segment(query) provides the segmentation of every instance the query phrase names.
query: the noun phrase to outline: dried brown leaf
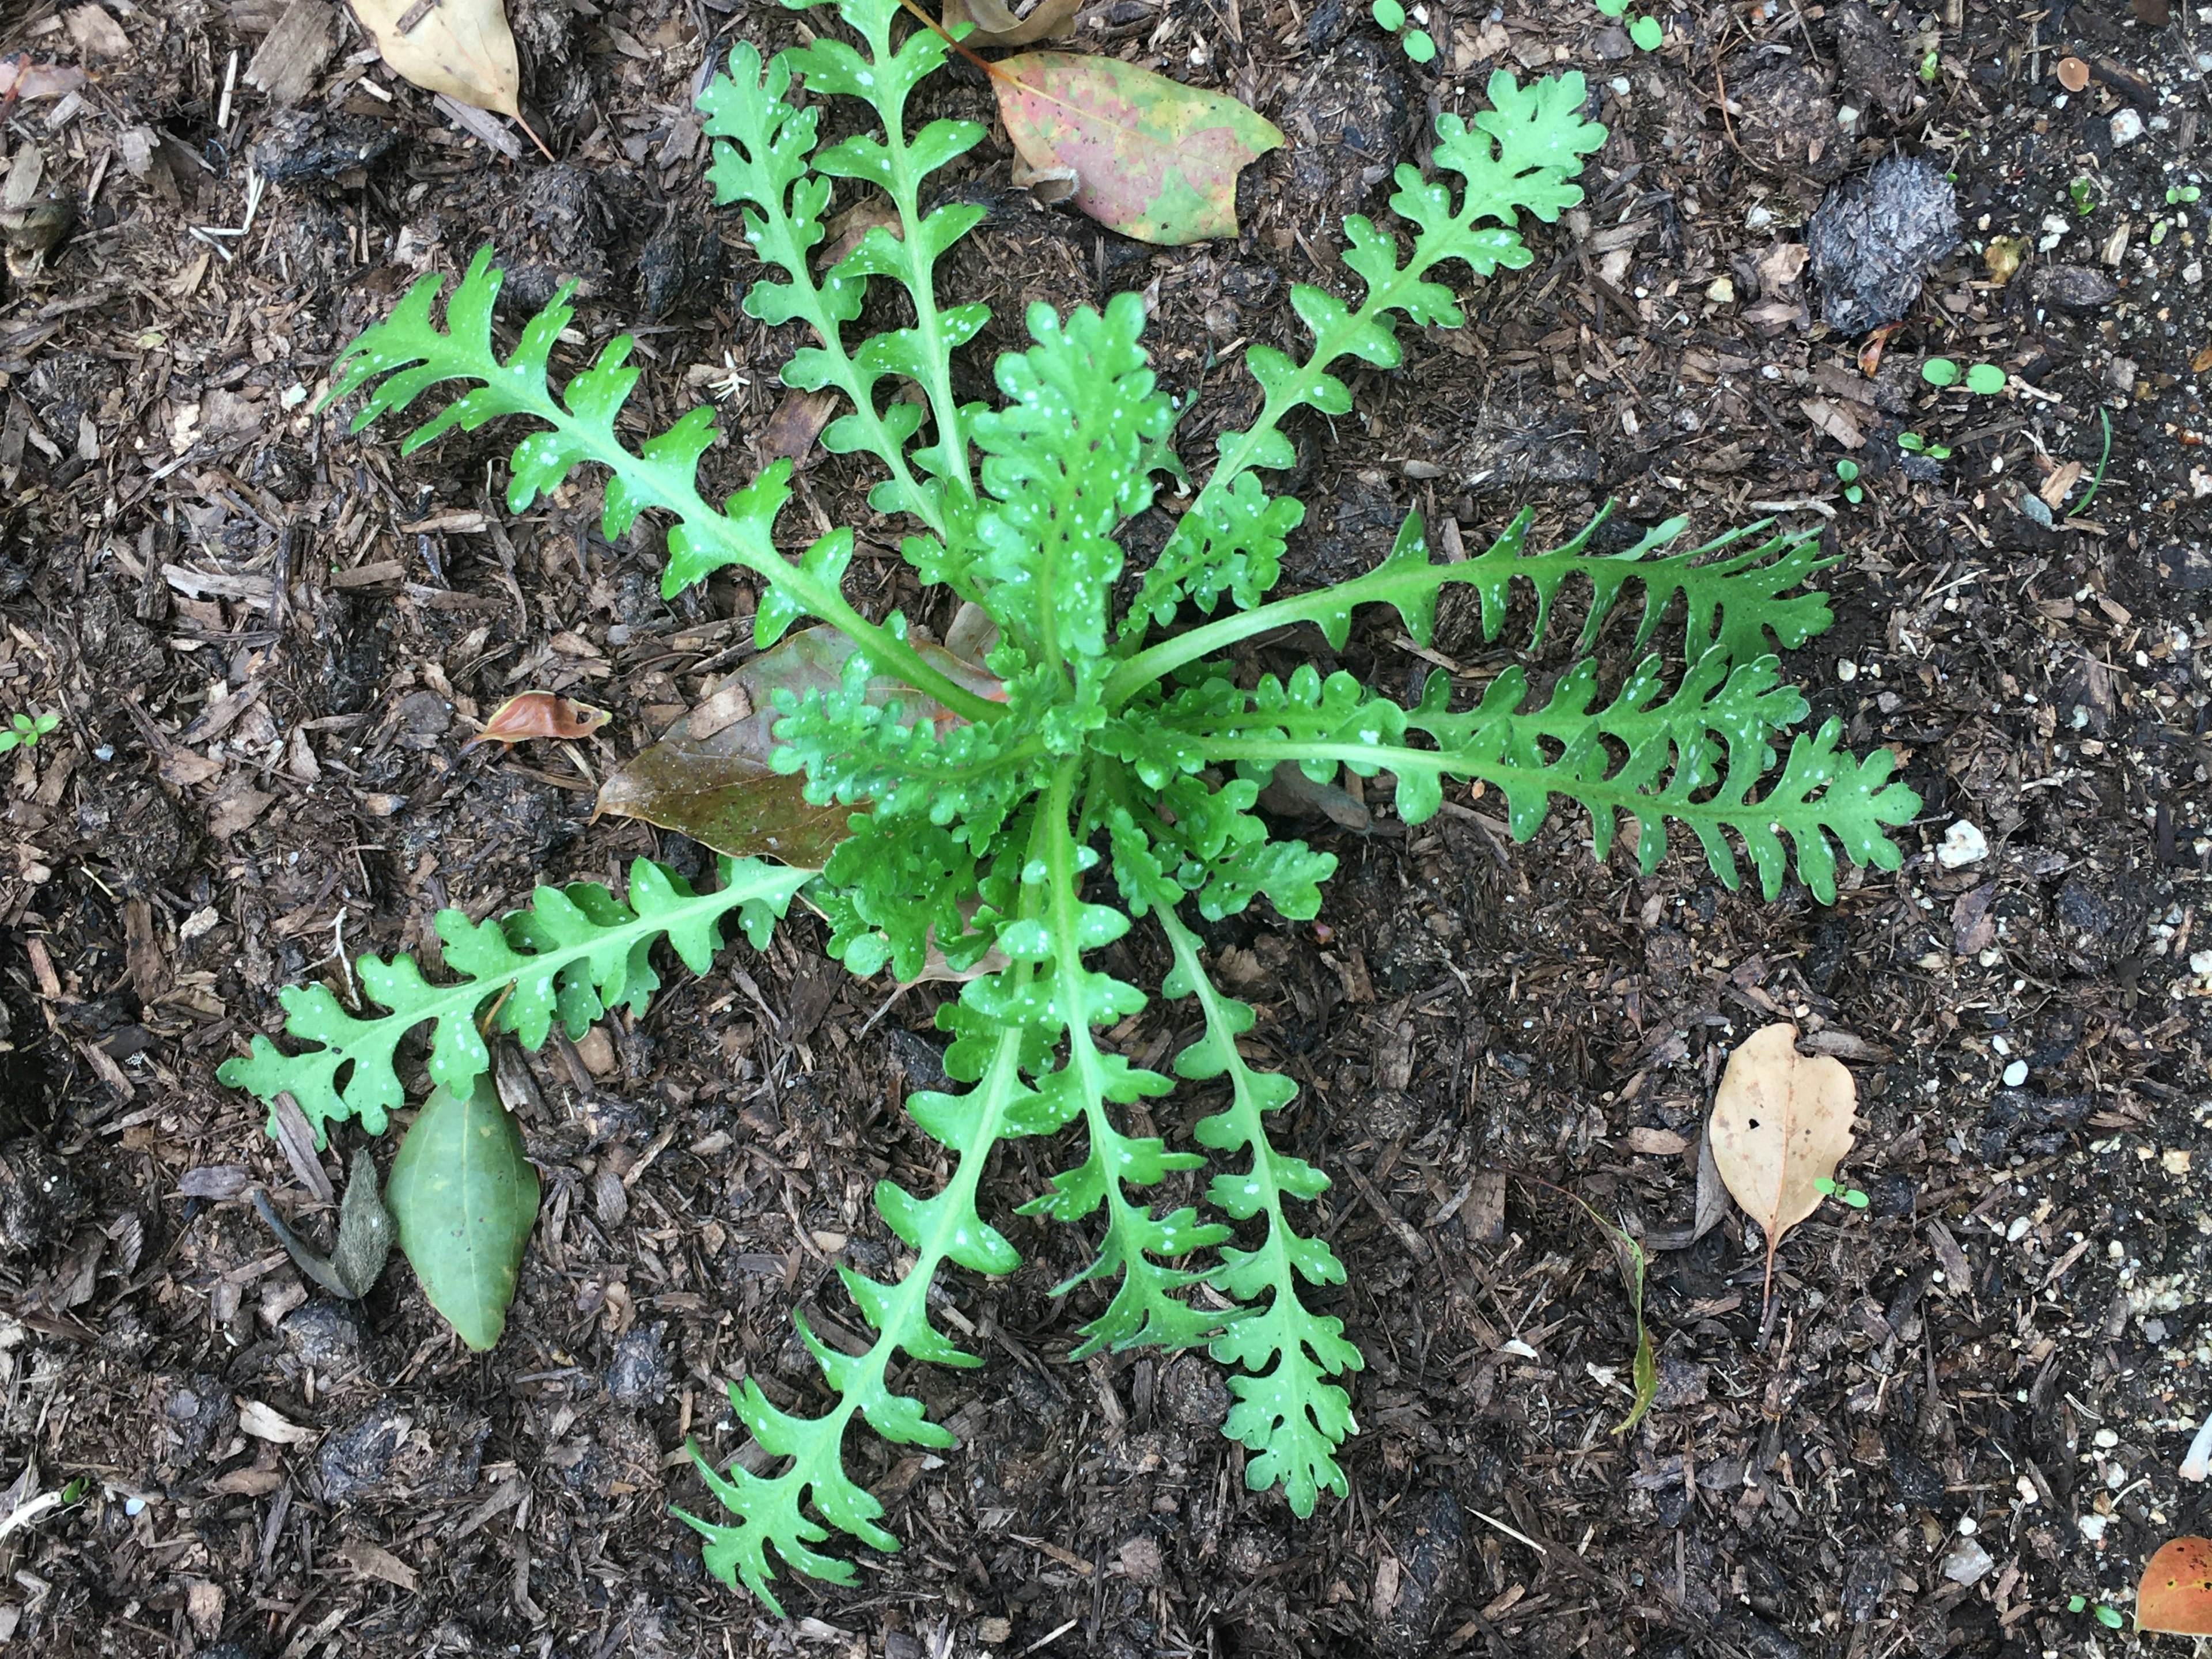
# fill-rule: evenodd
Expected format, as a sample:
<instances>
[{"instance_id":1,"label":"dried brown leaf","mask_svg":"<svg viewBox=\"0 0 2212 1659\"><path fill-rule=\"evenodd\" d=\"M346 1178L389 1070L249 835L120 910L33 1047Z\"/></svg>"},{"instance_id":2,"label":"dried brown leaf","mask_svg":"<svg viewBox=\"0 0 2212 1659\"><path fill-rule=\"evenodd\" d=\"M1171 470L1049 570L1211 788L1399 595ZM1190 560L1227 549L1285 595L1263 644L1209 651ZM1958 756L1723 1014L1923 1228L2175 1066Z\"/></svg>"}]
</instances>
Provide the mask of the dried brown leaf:
<instances>
[{"instance_id":1,"label":"dried brown leaf","mask_svg":"<svg viewBox=\"0 0 2212 1659\"><path fill-rule=\"evenodd\" d=\"M1856 1085L1847 1068L1832 1057L1799 1055L1795 1025L1778 1023L1753 1034L1731 1056L1717 1094L1707 1130L1716 1167L1731 1195L1766 1235L1765 1285L1770 1295L1774 1255L1782 1237L1816 1210L1825 1196L1816 1183L1832 1180L1837 1165L1854 1144Z\"/></svg>"},{"instance_id":2,"label":"dried brown leaf","mask_svg":"<svg viewBox=\"0 0 2212 1659\"><path fill-rule=\"evenodd\" d=\"M500 706L466 746L489 741L509 745L533 738L576 739L590 736L611 718L607 711L576 702L551 691L531 690L515 695Z\"/></svg>"},{"instance_id":3,"label":"dried brown leaf","mask_svg":"<svg viewBox=\"0 0 2212 1659\"><path fill-rule=\"evenodd\" d=\"M970 47L1012 47L1029 45L1049 38L1063 38L1073 34L1082 0L1042 0L1025 17L1017 18L1005 0L945 0L942 13L943 27L950 33L963 22L971 22L976 27L961 40Z\"/></svg>"}]
</instances>

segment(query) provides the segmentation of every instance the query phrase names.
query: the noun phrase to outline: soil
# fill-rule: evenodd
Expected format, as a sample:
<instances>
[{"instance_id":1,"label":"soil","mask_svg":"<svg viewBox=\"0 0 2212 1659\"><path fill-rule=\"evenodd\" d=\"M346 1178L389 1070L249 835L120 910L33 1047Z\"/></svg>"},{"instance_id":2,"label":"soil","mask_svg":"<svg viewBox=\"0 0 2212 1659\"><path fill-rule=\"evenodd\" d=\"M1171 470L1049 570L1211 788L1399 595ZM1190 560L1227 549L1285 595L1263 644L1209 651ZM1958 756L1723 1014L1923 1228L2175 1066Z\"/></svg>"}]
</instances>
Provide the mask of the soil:
<instances>
[{"instance_id":1,"label":"soil","mask_svg":"<svg viewBox=\"0 0 2212 1659\"><path fill-rule=\"evenodd\" d=\"M1216 1431L1227 1397L1202 1355L1134 1352L1068 1364L1085 1309L1049 1291L1080 1244L1014 1218L1044 1152L1007 1155L986 1182L1028 1266L947 1285L989 1362L915 1382L961 1446L941 1458L850 1437L854 1462L905 1541L858 1589L785 1582L792 1623L720 1586L670 1515L712 1505L681 1452L738 1449L723 1389L749 1374L817 1398L793 1309L839 1307L832 1264L885 1253L874 1181L942 1166L899 1111L940 1075L927 988L854 981L821 957L818 927L796 918L702 977L525 1064L525 1129L547 1197L507 1339L485 1357L462 1349L397 1260L365 1304L329 1300L298 1273L243 1196L263 1183L311 1238L331 1225L305 1176L341 1177L351 1130L311 1173L264 1133L261 1113L214 1079L308 977L350 994L346 961L423 951L439 908L504 910L534 882L616 879L634 855L702 871L696 848L619 820L592 822L592 785L742 655L751 594L719 581L671 607L647 526L611 546L596 534L597 480L512 518L504 460L516 434L453 434L414 456L313 410L333 354L421 271L453 272L488 240L517 321L562 278L584 343L634 327L653 428L716 396L720 485L756 467L797 340L737 309L756 267L702 176L692 94L734 40L789 44L802 21L776 5L724 0L512 0L531 122L559 159L497 153L394 80L335 9L334 49L289 106L245 72L284 6L263 0L13 8L0 46L97 72L5 114L7 164L76 222L39 252L34 225L0 301L0 713L58 712L58 729L0 761L0 1514L69 1486L76 1500L0 1537L0 1644L67 1655L2052 1655L2111 1651L2148 1552L2208 1510L2176 1469L2212 1392L2212 555L2199 377L2211 340L2197 202L2212 33L2190 7L1750 5L1666 14L1666 46L1564 0L1502 9L1426 0L1426 68L1341 0L1104 0L1085 9L1085 47L1130 56L1254 102L1289 145L1246 174L1234 243L1153 249L1045 207L1012 184L995 131L950 185L991 216L946 264L945 289L994 320L963 356L978 397L1025 306L1141 290L1164 379L1194 396L1186 457L1255 400L1232 346L1295 340L1294 281L1341 285L1341 214L1378 213L1431 112L1474 110L1492 71L1579 69L1612 134L1558 226L1524 226L1534 258L1464 285L1469 325L1408 335L1406 367L1354 376L1356 415L1301 427L1291 581L1312 585L1372 565L1408 508L1479 547L1524 503L1564 534L1610 497L1627 527L1679 514L1714 532L1768 514L1823 524L1833 629L1787 654L1814 716L1841 720L1856 750L1887 744L1926 805L1898 874L1857 873L1832 907L1727 889L1680 847L1652 877L1563 813L1525 846L1492 829L1492 804L1315 827L1342 861L1318 925L1255 914L1210 941L1299 1083L1285 1138L1337 1181L1316 1215L1351 1270L1330 1304L1365 1355L1350 1493L1297 1521ZM1695 1244L1654 1252L1644 1310L1659 1352L1653 1409L1626 1434L1632 1316L1607 1240L1540 1177L1656 1236L1686 1224L1698 1136L1727 1054L1778 1018L1852 1066L1863 1126L1844 1174L1864 1210L1831 1204L1785 1240L1764 1310L1757 1231L1732 1212ZM1876 365L1820 320L1807 219L1830 188L1893 151L1953 175L1964 239L1905 307ZM872 614L919 602L865 468L817 452L796 520L860 526L849 586ZM1429 653L1376 620L1344 664L1392 690L1525 661L1556 670L1571 629L1524 659L1449 610ZM572 691L616 717L595 738L467 748L512 690ZM983 77L949 70L921 95L926 112L992 119ZM2012 378L1996 397L1936 390L1922 359L1996 363ZM1172 1014L1115 1034L1134 1053L1166 1042ZM1162 1133L1185 1136L1200 1103L1164 1103Z\"/></svg>"}]
</instances>

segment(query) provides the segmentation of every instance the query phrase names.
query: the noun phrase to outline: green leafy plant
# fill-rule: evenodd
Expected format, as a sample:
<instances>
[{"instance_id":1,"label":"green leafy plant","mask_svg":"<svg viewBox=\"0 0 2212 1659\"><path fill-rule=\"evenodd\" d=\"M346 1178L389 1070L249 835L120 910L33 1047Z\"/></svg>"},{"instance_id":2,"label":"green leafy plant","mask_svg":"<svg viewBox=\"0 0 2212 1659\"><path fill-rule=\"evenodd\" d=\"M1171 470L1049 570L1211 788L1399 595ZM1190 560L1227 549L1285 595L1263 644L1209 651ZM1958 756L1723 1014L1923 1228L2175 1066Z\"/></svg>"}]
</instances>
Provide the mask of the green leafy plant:
<instances>
[{"instance_id":1,"label":"green leafy plant","mask_svg":"<svg viewBox=\"0 0 2212 1659\"><path fill-rule=\"evenodd\" d=\"M2200 186L2191 185L2170 185L2166 191L2165 199L2168 205L2179 205L2194 203L2199 199L2201 193Z\"/></svg>"},{"instance_id":2,"label":"green leafy plant","mask_svg":"<svg viewBox=\"0 0 2212 1659\"><path fill-rule=\"evenodd\" d=\"M1917 75L1923 83L1931 86L1939 79L1941 72L1941 58L1939 50L1931 48L1926 52L1918 65Z\"/></svg>"},{"instance_id":3,"label":"green leafy plant","mask_svg":"<svg viewBox=\"0 0 2212 1659\"><path fill-rule=\"evenodd\" d=\"M1844 487L1842 492L1846 501L1854 505L1859 504L1863 499L1863 489L1857 482L1860 476L1860 469L1856 462L1847 458L1836 460L1834 470L1837 477Z\"/></svg>"},{"instance_id":4,"label":"green leafy plant","mask_svg":"<svg viewBox=\"0 0 2212 1659\"><path fill-rule=\"evenodd\" d=\"M793 1314L828 1392L782 1407L749 1376L730 1395L761 1456L697 1470L728 1520L691 1515L709 1570L774 1606L779 1570L852 1583L853 1565L821 1549L837 1532L890 1550L881 1503L846 1472L842 1442L855 1418L896 1443L952 1444L900 1380L906 1362L976 1365L928 1316L944 1268L1006 1274L1019 1257L978 1206L983 1174L1000 1142L1068 1131L1074 1158L1022 1211L1085 1231L1091 1259L1060 1285L1083 1316L1078 1355L1142 1343L1204 1346L1231 1371L1229 1423L1255 1489L1279 1485L1297 1514L1349 1487L1337 1450L1354 1425L1346 1381L1362 1357L1322 1303L1345 1273L1310 1206L1329 1182L1270 1136L1295 1086L1265 1066L1253 1012L1209 977L1200 931L1264 902L1285 919L1315 917L1334 857L1277 832L1253 810L1276 769L1389 778L1407 824L1436 816L1449 786L1481 782L1526 840L1561 799L1583 809L1599 860L1626 836L1648 872L1683 827L1730 888L1747 858L1770 897L1791 868L1820 902L1835 897L1837 855L1896 869L1889 830L1917 810L1885 750L1853 758L1832 720L1814 732L1775 656L1829 626L1815 538L1741 531L1681 551L1680 520L1599 553L1590 529L1546 550L1525 512L1480 555L1437 563L1414 515L1371 572L1317 592L1271 598L1304 507L1262 482L1293 464L1292 422L1353 408L1339 363L1395 368L1401 327L1458 327L1463 313L1443 276L1528 266L1520 216L1551 222L1583 198L1572 179L1606 135L1582 118L1583 79L1490 80L1487 111L1437 120L1436 177L1397 168L1394 229L1347 219L1347 296L1301 284L1287 298L1310 340L1301 356L1255 343L1244 358L1263 395L1249 426L1224 432L1164 548L1117 610L1118 526L1153 502L1157 476L1185 477L1172 442L1180 410L1147 366L1140 300L1024 318L1031 345L996 360L997 407L959 398L952 354L985 325L983 307L939 305L934 264L985 212L927 182L984 136L975 125L939 119L907 132L907 99L946 51L929 32L895 39L896 0L838 0L854 40L828 33L767 63L742 44L699 100L715 150L709 177L769 272L744 300L755 319L812 330L783 379L848 403L821 441L881 466L871 503L912 523L901 551L975 648L981 684L902 614L865 618L841 592L853 532L835 528L792 557L775 541L790 467L779 461L715 507L696 476L715 434L707 409L630 448L616 423L637 375L618 337L555 394L547 362L573 315L564 291L501 351L492 338L500 270L481 253L435 320L438 278L425 278L344 354L333 396L368 391L356 428L448 380L476 384L402 446L513 414L537 423L514 452L507 501L519 512L586 461L607 468L603 529L618 537L647 509L669 516L666 592L733 565L759 582L753 641L767 653L805 617L843 635L842 665L826 683L776 672L769 769L848 816L818 873L732 859L715 892L696 896L649 862L634 866L627 907L597 888L548 889L500 925L440 918L451 985L368 957L362 982L389 1015L353 1015L321 986L286 994L296 1057L260 1040L223 1075L266 1097L289 1090L317 1126L353 1114L374 1130L400 1102L393 1045L429 1024L428 1079L453 1099L482 1085L484 1018L529 1044L651 993L655 938L703 972L719 920L737 912L755 945L803 884L851 971L968 975L939 1016L955 1090L915 1094L906 1109L951 1161L934 1194L879 1184L876 1208L906 1253L882 1279L841 1267L863 1351L830 1345ZM1562 592L1589 595L1571 665L1539 701L1514 666L1470 697L1439 671L1410 708L1341 672L1247 672L1238 657L1304 623L1341 651L1361 606L1383 606L1424 646L1450 585L1470 589L1486 639L1502 634L1516 590L1534 595L1529 643L1547 638ZM1197 1032L1172 1068L1216 1103L1182 1151L1128 1117L1175 1085L1101 1036L1147 1006L1146 994L1097 962L1139 921L1158 929L1170 963L1159 991L1190 1005ZM897 219L817 273L833 179L873 185ZM911 301L913 322L857 342L848 331L878 279ZM878 125L817 148L827 96L858 100ZM1619 614L1632 665L1607 694L1590 651ZM1206 1207L1158 1198L1212 1156ZM741 820L758 780L739 782L719 823Z\"/></svg>"},{"instance_id":5,"label":"green leafy plant","mask_svg":"<svg viewBox=\"0 0 2212 1659\"><path fill-rule=\"evenodd\" d=\"M2092 182L2087 177L2077 177L2069 183L2068 194L2078 216L2087 216L2094 212L2096 205L2094 197Z\"/></svg>"},{"instance_id":6,"label":"green leafy plant","mask_svg":"<svg viewBox=\"0 0 2212 1659\"><path fill-rule=\"evenodd\" d=\"M1907 430L1899 433L1896 441L1899 449L1910 453L1922 454L1934 460L1942 461L1951 458L1954 452L1947 446L1938 443L1931 443L1917 432Z\"/></svg>"},{"instance_id":7,"label":"green leafy plant","mask_svg":"<svg viewBox=\"0 0 2212 1659\"><path fill-rule=\"evenodd\" d=\"M2125 1622L2124 1616L2117 1607L2100 1602L2094 1608L2094 1617L2106 1627L2115 1630L2122 1629ZM2077 1593L2069 1597L2067 1607L2068 1612L2077 1614L2089 1609L2088 1599Z\"/></svg>"},{"instance_id":8,"label":"green leafy plant","mask_svg":"<svg viewBox=\"0 0 2212 1659\"><path fill-rule=\"evenodd\" d=\"M10 716L8 726L0 728L0 753L4 753L19 746L28 748L33 747L58 727L60 716L53 713L36 715L18 712Z\"/></svg>"}]
</instances>

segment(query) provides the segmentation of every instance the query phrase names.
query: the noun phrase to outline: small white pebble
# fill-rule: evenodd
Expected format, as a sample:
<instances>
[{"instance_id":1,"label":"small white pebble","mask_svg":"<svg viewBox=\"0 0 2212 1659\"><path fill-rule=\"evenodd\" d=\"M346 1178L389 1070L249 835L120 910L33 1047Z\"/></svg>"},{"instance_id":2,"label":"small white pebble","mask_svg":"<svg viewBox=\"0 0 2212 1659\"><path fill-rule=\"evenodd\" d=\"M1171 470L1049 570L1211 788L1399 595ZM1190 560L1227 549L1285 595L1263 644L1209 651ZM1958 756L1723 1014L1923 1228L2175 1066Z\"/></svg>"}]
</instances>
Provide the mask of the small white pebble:
<instances>
[{"instance_id":1,"label":"small white pebble","mask_svg":"<svg viewBox=\"0 0 2212 1659\"><path fill-rule=\"evenodd\" d=\"M1950 825L1936 853L1937 862L1946 869L1956 869L1981 861L1988 855L1989 848L1984 834L1969 820L1959 819Z\"/></svg>"},{"instance_id":2,"label":"small white pebble","mask_svg":"<svg viewBox=\"0 0 2212 1659\"><path fill-rule=\"evenodd\" d=\"M2202 976L2212 977L2212 950L2203 950L2192 952L2189 959L2189 964L2191 973Z\"/></svg>"},{"instance_id":3,"label":"small white pebble","mask_svg":"<svg viewBox=\"0 0 2212 1659\"><path fill-rule=\"evenodd\" d=\"M1840 659L1836 665L1836 677L1839 683L1849 684L1856 680L1858 673L1858 667L1855 661L1849 659Z\"/></svg>"},{"instance_id":4,"label":"small white pebble","mask_svg":"<svg viewBox=\"0 0 2212 1659\"><path fill-rule=\"evenodd\" d=\"M2124 146L2140 137L2145 130L2142 117L2131 108L2123 108L2111 118L2110 125L2111 141L2115 147Z\"/></svg>"},{"instance_id":5,"label":"small white pebble","mask_svg":"<svg viewBox=\"0 0 2212 1659\"><path fill-rule=\"evenodd\" d=\"M2006 1068L2002 1075L2003 1085L2008 1088L2018 1088L2027 1081L2029 1069L2025 1060L2014 1060Z\"/></svg>"},{"instance_id":6,"label":"small white pebble","mask_svg":"<svg viewBox=\"0 0 2212 1659\"><path fill-rule=\"evenodd\" d=\"M2093 1445L2100 1449L2110 1449L2117 1447L2120 1441L2116 1431L2109 1427L2098 1429L2093 1437Z\"/></svg>"}]
</instances>

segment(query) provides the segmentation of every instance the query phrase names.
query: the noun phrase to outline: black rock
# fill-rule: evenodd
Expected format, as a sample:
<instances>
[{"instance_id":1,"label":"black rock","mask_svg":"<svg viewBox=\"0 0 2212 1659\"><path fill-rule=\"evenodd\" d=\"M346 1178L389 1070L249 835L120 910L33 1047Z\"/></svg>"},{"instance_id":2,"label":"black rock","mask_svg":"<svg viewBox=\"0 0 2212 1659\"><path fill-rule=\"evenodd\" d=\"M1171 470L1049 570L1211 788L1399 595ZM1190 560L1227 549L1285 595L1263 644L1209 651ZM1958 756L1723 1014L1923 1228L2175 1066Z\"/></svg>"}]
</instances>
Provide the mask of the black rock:
<instances>
[{"instance_id":1,"label":"black rock","mask_svg":"<svg viewBox=\"0 0 2212 1659\"><path fill-rule=\"evenodd\" d=\"M1840 334L1857 335L1904 317L1918 295L1929 267L1960 246L1960 222L1953 186L1936 164L1920 156L1886 159L1863 178L1844 183L1827 195L1807 224L1810 270L1821 291L1823 319Z\"/></svg>"},{"instance_id":2,"label":"black rock","mask_svg":"<svg viewBox=\"0 0 2212 1659\"><path fill-rule=\"evenodd\" d=\"M254 145L253 163L258 171L270 182L281 184L303 180L327 181L351 168L368 166L398 145L401 136L397 130L369 118L305 108L279 111L269 118L264 136Z\"/></svg>"},{"instance_id":3,"label":"black rock","mask_svg":"<svg viewBox=\"0 0 2212 1659\"><path fill-rule=\"evenodd\" d=\"M1853 1553L1846 1565L1842 1601L1844 1615L1853 1623L1863 1622L1876 1615L1894 1576L1892 1564L1886 1557L1870 1549Z\"/></svg>"},{"instance_id":4,"label":"black rock","mask_svg":"<svg viewBox=\"0 0 2212 1659\"><path fill-rule=\"evenodd\" d=\"M2093 1103L2088 1096L2039 1097L2021 1089L2003 1089L1995 1096L1978 1129L1977 1148L1984 1163L1997 1165L2014 1152L2027 1156L2045 1156L2063 1150L2069 1135L2084 1126Z\"/></svg>"},{"instance_id":5,"label":"black rock","mask_svg":"<svg viewBox=\"0 0 2212 1659\"><path fill-rule=\"evenodd\" d=\"M316 1460L326 1501L347 1501L374 1489L384 1480L392 1460L411 1426L410 1418L395 1409L379 1406L326 1439Z\"/></svg>"},{"instance_id":6,"label":"black rock","mask_svg":"<svg viewBox=\"0 0 2212 1659\"><path fill-rule=\"evenodd\" d=\"M661 1341L666 1328L665 1323L635 1328L617 1341L614 1358L605 1373L605 1385L612 1399L626 1407L659 1402L665 1399L671 1382L671 1366Z\"/></svg>"},{"instance_id":7,"label":"black rock","mask_svg":"<svg viewBox=\"0 0 2212 1659\"><path fill-rule=\"evenodd\" d=\"M2034 295L2041 304L2072 310L2092 310L2103 307L2119 296L2119 284L2103 272L2089 266L2069 264L2040 268L2033 279Z\"/></svg>"},{"instance_id":8,"label":"black rock","mask_svg":"<svg viewBox=\"0 0 2212 1659\"><path fill-rule=\"evenodd\" d=\"M370 1334L356 1309L330 1300L317 1298L295 1310L283 1320L278 1330L289 1351L302 1364L319 1372L331 1373L357 1368L367 1352Z\"/></svg>"}]
</instances>

